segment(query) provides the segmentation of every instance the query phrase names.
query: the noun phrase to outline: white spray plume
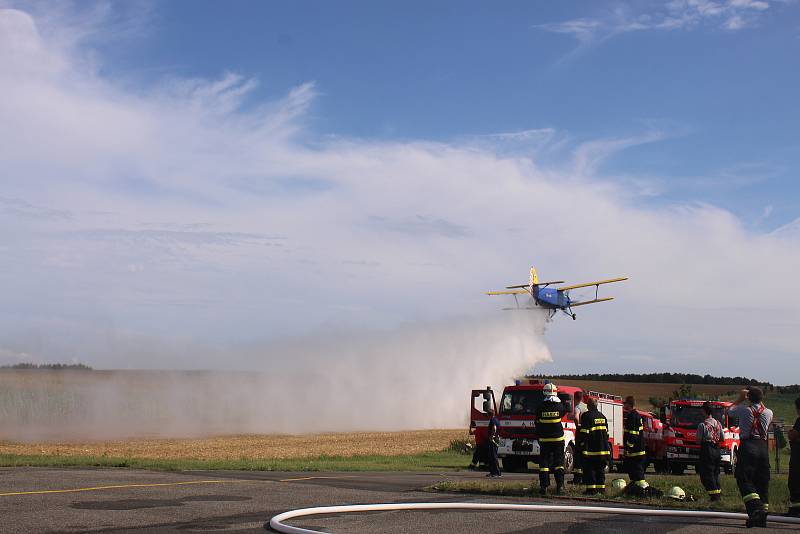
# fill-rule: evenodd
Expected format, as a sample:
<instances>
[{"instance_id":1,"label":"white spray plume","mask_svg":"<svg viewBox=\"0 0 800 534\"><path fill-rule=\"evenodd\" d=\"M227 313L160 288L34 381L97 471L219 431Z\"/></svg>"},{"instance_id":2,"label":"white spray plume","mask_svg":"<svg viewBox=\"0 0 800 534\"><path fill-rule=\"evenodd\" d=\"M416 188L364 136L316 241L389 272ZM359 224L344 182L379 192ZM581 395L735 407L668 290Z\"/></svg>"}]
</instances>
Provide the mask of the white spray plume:
<instances>
[{"instance_id":1,"label":"white spray plume","mask_svg":"<svg viewBox=\"0 0 800 534\"><path fill-rule=\"evenodd\" d=\"M266 363L258 371L109 371L52 373L45 381L39 371L28 372L28 381L15 378L2 417L3 438L17 440L60 439L106 439L139 436L174 437L239 433L299 433L362 430L390 430L467 427L469 390L492 385L499 388L551 356L543 340L546 314L537 310L496 314L490 317L410 326L386 334L366 333L318 337L260 351Z\"/></svg>"}]
</instances>

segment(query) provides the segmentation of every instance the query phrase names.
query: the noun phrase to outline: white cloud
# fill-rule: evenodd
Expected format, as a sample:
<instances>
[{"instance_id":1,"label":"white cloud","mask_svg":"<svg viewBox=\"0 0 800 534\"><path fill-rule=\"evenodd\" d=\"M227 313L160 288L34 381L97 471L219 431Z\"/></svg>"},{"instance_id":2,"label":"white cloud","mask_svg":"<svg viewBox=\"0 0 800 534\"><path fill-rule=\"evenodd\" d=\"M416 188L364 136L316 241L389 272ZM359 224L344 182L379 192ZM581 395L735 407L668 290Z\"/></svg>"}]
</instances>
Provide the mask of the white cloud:
<instances>
[{"instance_id":1,"label":"white cloud","mask_svg":"<svg viewBox=\"0 0 800 534\"><path fill-rule=\"evenodd\" d=\"M756 0L673 0L666 3L658 2L650 3L639 11L626 7L597 18L581 18L535 26L551 32L572 35L583 47L597 44L617 35L637 31L654 30L658 31L693 30L699 28L715 28L735 31L755 25L762 13L770 7L769 2Z\"/></svg>"},{"instance_id":2,"label":"white cloud","mask_svg":"<svg viewBox=\"0 0 800 534\"><path fill-rule=\"evenodd\" d=\"M313 82L300 85L279 102L251 102L255 80L232 72L213 80L167 80L155 87L131 90L99 75L94 63L80 59L93 54L91 43L64 47L21 11L0 12L1 35L18 35L22 46L0 48L0 157L4 199L0 204L0 250L3 254L0 347L39 356L86 354L91 364L133 367L233 365L201 357L164 361L162 353L120 348L120 339L187 339L218 346L246 340L310 335L322 329L391 327L406 322L494 312L502 305L481 295L481 291L517 281L534 262L545 276L577 280L626 273L631 281L612 290L619 300L580 312L582 320L551 325L555 361L582 358L587 369L622 370L613 355L651 363L639 370L677 369L756 375L782 382L800 380L794 361L800 312L797 290L787 284L800 260L798 241L749 233L733 215L708 204L645 208L614 181L599 177L598 164L612 153L641 142L656 142L663 133L584 143L561 165L541 167L534 158L502 152L502 134L483 146L473 140L386 142L317 136L304 123L317 94ZM508 143L549 140L549 130L510 137ZM759 355L760 367L749 368L754 354ZM567 352L581 342L586 352Z\"/></svg>"}]
</instances>

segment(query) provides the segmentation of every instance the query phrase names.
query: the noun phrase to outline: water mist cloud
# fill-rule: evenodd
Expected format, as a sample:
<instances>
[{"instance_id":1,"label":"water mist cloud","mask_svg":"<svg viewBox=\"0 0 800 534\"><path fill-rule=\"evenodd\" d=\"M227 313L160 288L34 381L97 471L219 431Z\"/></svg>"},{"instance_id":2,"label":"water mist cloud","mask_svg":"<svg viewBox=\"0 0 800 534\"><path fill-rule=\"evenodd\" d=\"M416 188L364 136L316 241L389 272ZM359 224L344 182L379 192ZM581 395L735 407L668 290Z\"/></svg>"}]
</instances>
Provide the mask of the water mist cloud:
<instances>
[{"instance_id":1,"label":"water mist cloud","mask_svg":"<svg viewBox=\"0 0 800 534\"><path fill-rule=\"evenodd\" d=\"M364 332L338 333L265 348L253 347L236 355L252 359L248 364L260 371L121 371L46 373L0 373L0 381L5 392L0 408L4 439L23 440L60 439L105 439L148 436L187 436L248 433L293 433L360 430L389 430L465 427L468 423L467 393L471 389L488 385L499 387L551 357L542 339L546 314L535 310L496 315L488 319L451 321L406 327L378 335Z\"/></svg>"}]
</instances>

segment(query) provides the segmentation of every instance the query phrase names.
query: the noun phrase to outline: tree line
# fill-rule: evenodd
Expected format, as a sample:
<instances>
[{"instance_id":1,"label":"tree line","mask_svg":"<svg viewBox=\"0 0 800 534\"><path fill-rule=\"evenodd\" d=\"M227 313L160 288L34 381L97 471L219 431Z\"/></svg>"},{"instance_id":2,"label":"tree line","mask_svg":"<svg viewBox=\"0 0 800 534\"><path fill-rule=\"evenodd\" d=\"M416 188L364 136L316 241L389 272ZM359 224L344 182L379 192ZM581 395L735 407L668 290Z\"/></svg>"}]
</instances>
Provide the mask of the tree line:
<instances>
[{"instance_id":1,"label":"tree line","mask_svg":"<svg viewBox=\"0 0 800 534\"><path fill-rule=\"evenodd\" d=\"M561 374L557 376L533 375L529 378L554 378L572 380L600 381L651 383L700 384L736 385L744 386L751 385L765 386L769 389L774 388L771 383L751 378L738 376L734 377L692 374L688 373L676 373L665 372L661 373L628 373L622 374L614 373Z\"/></svg>"},{"instance_id":2,"label":"tree line","mask_svg":"<svg viewBox=\"0 0 800 534\"><path fill-rule=\"evenodd\" d=\"M18 364L0 366L0 369L23 370L33 369L48 370L92 370L91 367L84 364L60 364L62 363L48 364L22 363L16 363Z\"/></svg>"}]
</instances>

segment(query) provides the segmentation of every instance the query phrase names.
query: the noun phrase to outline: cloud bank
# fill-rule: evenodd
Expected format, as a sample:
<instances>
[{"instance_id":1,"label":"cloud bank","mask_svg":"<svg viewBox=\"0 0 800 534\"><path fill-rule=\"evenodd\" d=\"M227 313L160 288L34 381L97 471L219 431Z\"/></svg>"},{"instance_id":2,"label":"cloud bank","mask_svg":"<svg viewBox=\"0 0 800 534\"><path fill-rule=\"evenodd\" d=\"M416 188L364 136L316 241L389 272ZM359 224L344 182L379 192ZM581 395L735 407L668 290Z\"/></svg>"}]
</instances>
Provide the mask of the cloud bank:
<instances>
[{"instance_id":1,"label":"cloud bank","mask_svg":"<svg viewBox=\"0 0 800 534\"><path fill-rule=\"evenodd\" d=\"M391 331L406 324L496 317L502 304L480 294L485 290L523 281L532 262L544 277L581 281L609 275L630 275L630 282L612 289L619 300L580 311L578 322L554 322L548 335L555 361L565 369L620 370L671 370L754 375L781 383L800 381L796 358L800 309L793 280L800 256L796 231L760 235L747 231L731 213L709 204L687 203L654 208L622 182L601 173L603 159L639 142L658 142L663 132L644 132L636 139L597 140L574 145L561 165L541 166L537 155L547 151L552 132L546 129L445 142L354 139L316 132L309 114L321 91L312 80L291 89L278 101L258 101L252 89L264 81L226 72L211 80L172 78L133 87L104 73L96 31L41 20L21 10L0 9L0 246L4 259L0 272L0 356L6 360L79 360L103 368L247 368L260 366L236 348L344 332ZM282 357L264 348L264 361Z\"/></svg>"}]
</instances>

